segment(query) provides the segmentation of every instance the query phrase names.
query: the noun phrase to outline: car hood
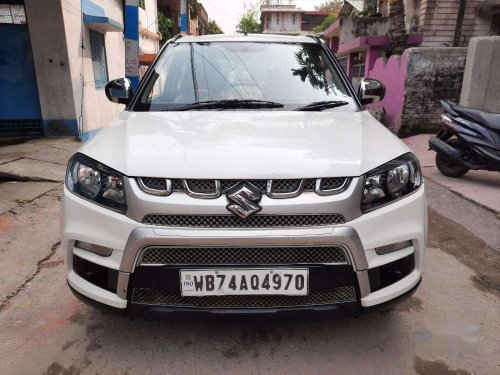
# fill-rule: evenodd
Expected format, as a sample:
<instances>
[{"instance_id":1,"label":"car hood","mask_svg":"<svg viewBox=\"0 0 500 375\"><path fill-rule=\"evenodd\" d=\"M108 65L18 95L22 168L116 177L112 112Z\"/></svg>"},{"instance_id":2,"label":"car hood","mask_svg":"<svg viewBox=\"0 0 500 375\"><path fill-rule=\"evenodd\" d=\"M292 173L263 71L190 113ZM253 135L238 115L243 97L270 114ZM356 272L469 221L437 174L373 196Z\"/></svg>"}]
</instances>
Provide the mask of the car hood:
<instances>
[{"instance_id":1,"label":"car hood","mask_svg":"<svg viewBox=\"0 0 500 375\"><path fill-rule=\"evenodd\" d=\"M263 111L196 111L174 112L131 112L125 111L81 148L80 152L98 161L129 176L184 178L248 179L292 178L358 176L408 151L408 147L376 120L366 111L342 110L338 108L332 111L313 112Z\"/></svg>"}]
</instances>

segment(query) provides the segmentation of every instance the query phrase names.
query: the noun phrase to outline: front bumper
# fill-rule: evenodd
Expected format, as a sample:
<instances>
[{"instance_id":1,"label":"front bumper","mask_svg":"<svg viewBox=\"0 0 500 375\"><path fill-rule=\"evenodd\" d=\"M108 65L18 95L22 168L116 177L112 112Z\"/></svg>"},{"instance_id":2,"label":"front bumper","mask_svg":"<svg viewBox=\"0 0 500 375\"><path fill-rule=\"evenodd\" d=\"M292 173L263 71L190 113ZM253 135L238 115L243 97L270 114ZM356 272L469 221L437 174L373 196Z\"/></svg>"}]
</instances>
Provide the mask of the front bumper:
<instances>
[{"instance_id":1,"label":"front bumper","mask_svg":"<svg viewBox=\"0 0 500 375\"><path fill-rule=\"evenodd\" d=\"M131 281L140 252L145 245L180 246L283 246L338 245L346 249L358 298L355 304L345 305L295 307L258 309L262 312L313 310L317 311L328 309L354 313L386 303L413 290L421 280L422 261L425 249L427 218L424 185L419 190L404 199L361 216L344 224L327 227L303 228L233 230L223 229L176 229L146 226L125 216L98 206L79 198L65 189L63 199L63 243L68 284L78 293L96 302L133 313L145 308L131 304ZM99 287L78 275L73 266L75 256L118 273L116 291ZM401 279L381 288L374 288L369 271L405 258L411 258L413 262L412 270ZM77 240L115 249L110 257L104 257L74 246ZM381 256L376 253L375 248L410 240L412 245ZM187 311L182 308L148 306L147 311ZM246 309L208 309L214 313L240 313ZM198 312L207 312L207 308L186 309ZM256 313L257 308L248 312Z\"/></svg>"}]
</instances>

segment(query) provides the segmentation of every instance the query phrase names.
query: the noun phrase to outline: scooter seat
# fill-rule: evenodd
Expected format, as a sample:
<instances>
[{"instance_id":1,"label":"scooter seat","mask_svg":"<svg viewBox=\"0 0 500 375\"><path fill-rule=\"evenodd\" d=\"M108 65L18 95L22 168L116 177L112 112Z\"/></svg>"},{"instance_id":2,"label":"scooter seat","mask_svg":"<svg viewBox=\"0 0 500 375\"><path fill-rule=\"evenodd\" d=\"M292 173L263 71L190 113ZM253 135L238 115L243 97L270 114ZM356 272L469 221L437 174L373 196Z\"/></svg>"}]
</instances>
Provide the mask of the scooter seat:
<instances>
[{"instance_id":1,"label":"scooter seat","mask_svg":"<svg viewBox=\"0 0 500 375\"><path fill-rule=\"evenodd\" d=\"M495 131L500 131L500 114L496 113L489 112L471 108L455 105L452 109L471 118L473 120Z\"/></svg>"}]
</instances>

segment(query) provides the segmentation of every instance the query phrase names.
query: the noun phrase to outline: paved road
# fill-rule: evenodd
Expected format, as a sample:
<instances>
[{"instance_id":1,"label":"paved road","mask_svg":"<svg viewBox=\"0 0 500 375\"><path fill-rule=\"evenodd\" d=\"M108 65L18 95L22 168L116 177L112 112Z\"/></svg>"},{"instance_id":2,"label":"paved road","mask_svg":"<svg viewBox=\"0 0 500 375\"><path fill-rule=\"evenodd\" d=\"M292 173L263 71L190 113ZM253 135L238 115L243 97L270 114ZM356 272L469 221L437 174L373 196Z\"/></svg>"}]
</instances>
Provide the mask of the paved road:
<instances>
[{"instance_id":1,"label":"paved road","mask_svg":"<svg viewBox=\"0 0 500 375\"><path fill-rule=\"evenodd\" d=\"M345 374L499 374L500 370L500 222L494 215L431 181L427 181L429 196L430 235L425 261L424 280L413 298L393 309L361 317L338 320L260 320L249 319L231 320L148 322L103 314L78 302L65 285L62 257L58 243L58 202L60 195L60 185L46 185L46 192L28 198L0 217L0 374L246 374L250 373Z\"/></svg>"}]
</instances>

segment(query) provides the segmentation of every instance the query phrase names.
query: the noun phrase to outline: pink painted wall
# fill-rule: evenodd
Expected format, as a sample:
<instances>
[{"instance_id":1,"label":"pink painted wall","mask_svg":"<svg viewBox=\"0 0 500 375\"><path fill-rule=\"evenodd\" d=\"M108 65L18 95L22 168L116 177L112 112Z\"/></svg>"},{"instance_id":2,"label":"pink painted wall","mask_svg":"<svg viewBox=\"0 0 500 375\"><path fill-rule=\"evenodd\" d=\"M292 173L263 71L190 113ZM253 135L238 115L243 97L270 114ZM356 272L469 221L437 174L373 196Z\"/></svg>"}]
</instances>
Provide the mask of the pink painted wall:
<instances>
[{"instance_id":1,"label":"pink painted wall","mask_svg":"<svg viewBox=\"0 0 500 375\"><path fill-rule=\"evenodd\" d=\"M406 50L401 56L397 55L392 56L388 59L379 56L376 60L368 62L373 64L373 69L366 69L368 74L367 77L376 79L382 82L386 88L386 93L384 99L378 103L369 105L369 109L377 109L384 106L387 117L386 125L390 128L399 129L401 125L401 120L404 98L404 91L408 62L408 54Z\"/></svg>"}]
</instances>

